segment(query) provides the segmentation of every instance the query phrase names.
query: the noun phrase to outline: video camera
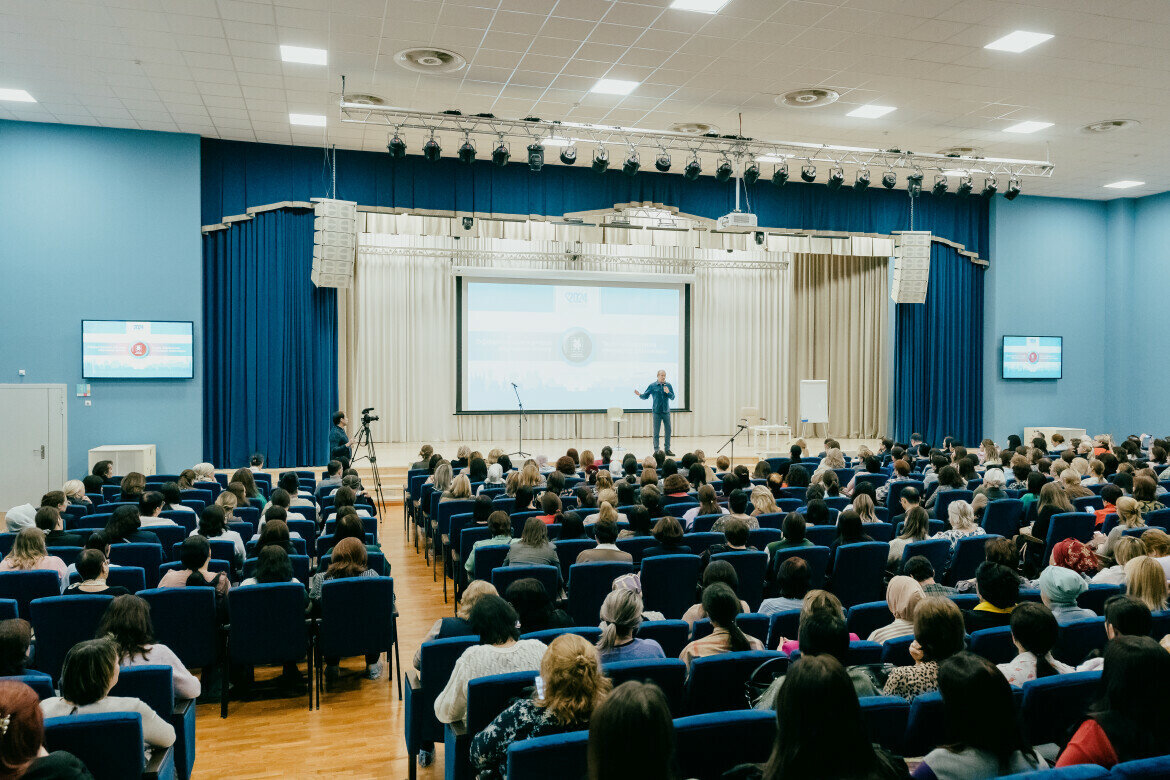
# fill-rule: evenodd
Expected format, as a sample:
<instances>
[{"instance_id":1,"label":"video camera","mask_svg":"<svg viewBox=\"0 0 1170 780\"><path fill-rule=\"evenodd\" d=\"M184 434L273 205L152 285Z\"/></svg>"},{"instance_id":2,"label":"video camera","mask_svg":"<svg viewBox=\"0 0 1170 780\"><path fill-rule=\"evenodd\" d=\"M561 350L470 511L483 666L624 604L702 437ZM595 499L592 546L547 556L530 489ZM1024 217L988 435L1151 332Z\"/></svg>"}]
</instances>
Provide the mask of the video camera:
<instances>
[{"instance_id":1,"label":"video camera","mask_svg":"<svg viewBox=\"0 0 1170 780\"><path fill-rule=\"evenodd\" d=\"M379 416L368 414L375 409L373 406L362 410L362 416L361 423L364 427L371 422L380 420Z\"/></svg>"}]
</instances>

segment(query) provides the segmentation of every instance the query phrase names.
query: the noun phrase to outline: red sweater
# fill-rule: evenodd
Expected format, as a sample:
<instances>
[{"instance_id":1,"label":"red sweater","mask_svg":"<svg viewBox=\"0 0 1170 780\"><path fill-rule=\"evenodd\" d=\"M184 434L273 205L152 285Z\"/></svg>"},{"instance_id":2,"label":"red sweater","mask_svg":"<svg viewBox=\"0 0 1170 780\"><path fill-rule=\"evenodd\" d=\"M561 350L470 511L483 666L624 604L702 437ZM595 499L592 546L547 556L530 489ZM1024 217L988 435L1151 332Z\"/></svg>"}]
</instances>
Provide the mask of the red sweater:
<instances>
[{"instance_id":1,"label":"red sweater","mask_svg":"<svg viewBox=\"0 0 1170 780\"><path fill-rule=\"evenodd\" d=\"M1057 761L1057 767L1085 764L1096 764L1108 769L1117 764L1119 760L1115 750L1104 731L1096 721L1090 718L1085 720L1078 729Z\"/></svg>"}]
</instances>

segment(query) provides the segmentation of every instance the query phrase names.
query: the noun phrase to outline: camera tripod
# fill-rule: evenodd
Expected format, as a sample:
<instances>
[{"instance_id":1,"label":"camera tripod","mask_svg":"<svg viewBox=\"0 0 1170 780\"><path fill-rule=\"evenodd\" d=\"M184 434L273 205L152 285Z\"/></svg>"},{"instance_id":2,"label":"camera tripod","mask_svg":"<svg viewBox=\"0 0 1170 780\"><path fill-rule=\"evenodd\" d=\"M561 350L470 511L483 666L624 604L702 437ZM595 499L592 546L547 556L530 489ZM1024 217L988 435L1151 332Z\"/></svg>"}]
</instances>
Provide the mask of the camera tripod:
<instances>
[{"instance_id":1,"label":"camera tripod","mask_svg":"<svg viewBox=\"0 0 1170 780\"><path fill-rule=\"evenodd\" d=\"M364 416L362 424L354 439L354 457L351 462L352 466L364 458L370 462L373 473L374 487L380 512L385 510L385 503L375 449L372 440L368 416ZM364 445L365 451L364 456L356 454Z\"/></svg>"}]
</instances>

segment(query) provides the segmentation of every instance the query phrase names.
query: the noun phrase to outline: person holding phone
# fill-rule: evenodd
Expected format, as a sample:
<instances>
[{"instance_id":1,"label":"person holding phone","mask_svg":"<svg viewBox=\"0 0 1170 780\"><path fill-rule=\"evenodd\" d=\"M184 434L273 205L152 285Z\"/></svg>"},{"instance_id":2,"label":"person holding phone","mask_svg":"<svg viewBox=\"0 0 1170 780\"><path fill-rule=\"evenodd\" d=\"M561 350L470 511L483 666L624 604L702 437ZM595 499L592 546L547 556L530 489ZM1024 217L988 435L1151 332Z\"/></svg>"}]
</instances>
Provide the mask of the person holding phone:
<instances>
[{"instance_id":1,"label":"person holding phone","mask_svg":"<svg viewBox=\"0 0 1170 780\"><path fill-rule=\"evenodd\" d=\"M653 447L656 452L659 448L659 432L661 426L665 431L665 454L672 457L675 453L670 450L671 425L670 414L670 402L676 398L672 385L666 381L666 370L658 370L656 381L648 386L645 392L640 392L635 388L633 393L643 400L652 398L653 432Z\"/></svg>"}]
</instances>

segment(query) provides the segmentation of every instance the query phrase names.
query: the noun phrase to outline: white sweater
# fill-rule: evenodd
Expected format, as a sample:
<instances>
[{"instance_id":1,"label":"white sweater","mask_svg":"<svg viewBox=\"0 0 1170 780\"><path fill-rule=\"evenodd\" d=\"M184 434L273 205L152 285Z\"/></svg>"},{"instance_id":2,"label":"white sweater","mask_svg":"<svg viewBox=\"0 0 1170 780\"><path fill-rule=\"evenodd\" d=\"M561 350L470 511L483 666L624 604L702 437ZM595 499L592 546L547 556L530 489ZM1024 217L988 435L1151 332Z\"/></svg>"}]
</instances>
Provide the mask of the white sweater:
<instances>
[{"instance_id":1,"label":"white sweater","mask_svg":"<svg viewBox=\"0 0 1170 780\"><path fill-rule=\"evenodd\" d=\"M476 645L465 650L458 660L445 687L436 699L434 708L437 719L444 724L465 720L467 708L467 690L469 681L481 677L523 671L538 671L547 646L542 641L532 639L518 641L508 647L499 647L491 645Z\"/></svg>"},{"instance_id":2,"label":"white sweater","mask_svg":"<svg viewBox=\"0 0 1170 780\"><path fill-rule=\"evenodd\" d=\"M82 706L77 706L61 697L57 696L42 700L41 705L44 718L85 714L106 713L138 713L142 716L143 738L148 747L168 747L174 744L175 732L173 727L138 698L108 696L94 703Z\"/></svg>"},{"instance_id":3,"label":"white sweater","mask_svg":"<svg viewBox=\"0 0 1170 780\"><path fill-rule=\"evenodd\" d=\"M150 665L159 665L170 666L173 670L173 686L175 697L179 699L197 699L201 692L201 682L189 672L175 653L164 644L155 644L147 647L146 653L142 655L137 655L132 658L122 657L119 662L123 668Z\"/></svg>"}]
</instances>

